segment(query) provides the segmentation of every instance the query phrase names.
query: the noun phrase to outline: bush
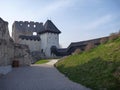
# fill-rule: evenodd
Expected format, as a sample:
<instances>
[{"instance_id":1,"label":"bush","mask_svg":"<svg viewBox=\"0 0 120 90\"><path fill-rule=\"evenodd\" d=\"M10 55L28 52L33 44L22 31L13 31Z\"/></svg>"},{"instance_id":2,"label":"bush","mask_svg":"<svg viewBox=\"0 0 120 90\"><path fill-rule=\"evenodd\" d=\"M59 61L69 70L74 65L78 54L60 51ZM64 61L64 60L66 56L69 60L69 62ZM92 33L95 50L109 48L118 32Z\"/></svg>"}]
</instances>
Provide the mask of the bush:
<instances>
[{"instance_id":1,"label":"bush","mask_svg":"<svg viewBox=\"0 0 120 90\"><path fill-rule=\"evenodd\" d=\"M72 55L76 54L80 54L82 51L82 50L78 48L76 49L75 50L72 54Z\"/></svg>"},{"instance_id":2,"label":"bush","mask_svg":"<svg viewBox=\"0 0 120 90\"><path fill-rule=\"evenodd\" d=\"M108 40L108 38L106 37L102 37L104 38L101 38L100 42L101 44L105 44Z\"/></svg>"},{"instance_id":3,"label":"bush","mask_svg":"<svg viewBox=\"0 0 120 90\"><path fill-rule=\"evenodd\" d=\"M120 31L119 29L118 36L119 38L120 36Z\"/></svg>"},{"instance_id":4,"label":"bush","mask_svg":"<svg viewBox=\"0 0 120 90\"><path fill-rule=\"evenodd\" d=\"M112 33L111 35L110 33L109 40L113 40L117 39L120 35L120 33Z\"/></svg>"},{"instance_id":5,"label":"bush","mask_svg":"<svg viewBox=\"0 0 120 90\"><path fill-rule=\"evenodd\" d=\"M86 51L88 51L94 48L95 46L95 44L93 42L89 42L86 47L85 50Z\"/></svg>"}]
</instances>

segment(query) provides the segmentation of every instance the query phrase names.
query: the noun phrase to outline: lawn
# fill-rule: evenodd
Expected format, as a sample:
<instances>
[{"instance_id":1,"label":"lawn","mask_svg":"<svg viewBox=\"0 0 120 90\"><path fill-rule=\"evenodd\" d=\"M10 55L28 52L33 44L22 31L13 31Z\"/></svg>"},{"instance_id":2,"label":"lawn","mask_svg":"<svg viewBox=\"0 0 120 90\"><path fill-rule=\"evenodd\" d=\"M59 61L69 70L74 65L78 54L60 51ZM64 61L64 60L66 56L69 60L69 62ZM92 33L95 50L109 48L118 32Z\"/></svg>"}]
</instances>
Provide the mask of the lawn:
<instances>
[{"instance_id":1,"label":"lawn","mask_svg":"<svg viewBox=\"0 0 120 90\"><path fill-rule=\"evenodd\" d=\"M40 60L36 62L34 63L36 64L43 64L49 62L49 60Z\"/></svg>"}]
</instances>

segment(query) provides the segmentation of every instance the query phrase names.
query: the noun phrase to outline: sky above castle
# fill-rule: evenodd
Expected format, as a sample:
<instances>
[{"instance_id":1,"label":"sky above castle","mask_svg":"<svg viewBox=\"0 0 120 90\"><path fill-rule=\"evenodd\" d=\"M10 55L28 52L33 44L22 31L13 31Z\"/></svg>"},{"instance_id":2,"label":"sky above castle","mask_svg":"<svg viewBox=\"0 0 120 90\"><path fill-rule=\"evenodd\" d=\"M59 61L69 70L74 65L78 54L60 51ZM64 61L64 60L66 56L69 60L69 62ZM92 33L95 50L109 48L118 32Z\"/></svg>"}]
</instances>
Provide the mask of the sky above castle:
<instances>
[{"instance_id":1,"label":"sky above castle","mask_svg":"<svg viewBox=\"0 0 120 90\"><path fill-rule=\"evenodd\" d=\"M97 38L109 35L110 33L119 31L120 29L120 0L1 0L0 5L0 17L9 22L9 28L10 34L12 31L12 23L15 21L30 21L41 22L45 23L46 20L49 19L55 24L62 33L60 35L60 45L61 43L62 47L66 47L72 42L76 42L90 39Z\"/></svg>"}]
</instances>

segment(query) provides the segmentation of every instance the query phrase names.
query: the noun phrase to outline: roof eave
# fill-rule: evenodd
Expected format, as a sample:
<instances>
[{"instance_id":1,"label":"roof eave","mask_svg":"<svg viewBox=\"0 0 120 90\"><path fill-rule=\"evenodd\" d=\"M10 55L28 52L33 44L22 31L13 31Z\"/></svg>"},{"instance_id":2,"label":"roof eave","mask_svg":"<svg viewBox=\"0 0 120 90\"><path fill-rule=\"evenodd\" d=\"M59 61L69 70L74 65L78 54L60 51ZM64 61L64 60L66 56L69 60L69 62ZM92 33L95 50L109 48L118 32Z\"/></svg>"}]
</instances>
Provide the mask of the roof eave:
<instances>
[{"instance_id":1,"label":"roof eave","mask_svg":"<svg viewBox=\"0 0 120 90\"><path fill-rule=\"evenodd\" d=\"M51 33L60 34L61 32L62 31L57 32L51 31L41 31L43 32L39 32L39 34L47 33Z\"/></svg>"}]
</instances>

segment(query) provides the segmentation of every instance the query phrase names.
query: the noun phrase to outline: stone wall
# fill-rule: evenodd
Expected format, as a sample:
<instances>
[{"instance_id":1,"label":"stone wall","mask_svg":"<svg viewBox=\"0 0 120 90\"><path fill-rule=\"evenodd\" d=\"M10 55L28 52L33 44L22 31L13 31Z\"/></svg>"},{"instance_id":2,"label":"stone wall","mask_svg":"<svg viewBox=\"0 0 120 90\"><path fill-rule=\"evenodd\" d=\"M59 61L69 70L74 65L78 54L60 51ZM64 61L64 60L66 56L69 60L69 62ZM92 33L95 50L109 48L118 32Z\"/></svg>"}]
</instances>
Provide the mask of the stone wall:
<instances>
[{"instance_id":1,"label":"stone wall","mask_svg":"<svg viewBox=\"0 0 120 90\"><path fill-rule=\"evenodd\" d=\"M36 40L29 40L23 39L19 39L19 43L21 44L28 45L29 48L31 52L36 51L40 51L40 41Z\"/></svg>"},{"instance_id":2,"label":"stone wall","mask_svg":"<svg viewBox=\"0 0 120 90\"><path fill-rule=\"evenodd\" d=\"M30 65L32 60L32 58L31 58L28 46L20 44L15 44L12 38L10 37L8 29L8 22L4 21L0 18L0 66L5 66L12 65L13 60L18 60L21 66L22 65Z\"/></svg>"},{"instance_id":3,"label":"stone wall","mask_svg":"<svg viewBox=\"0 0 120 90\"><path fill-rule=\"evenodd\" d=\"M4 66L9 65L11 64L12 60L14 57L14 43L12 39L9 34L8 27L8 23L4 21L0 18L0 66Z\"/></svg>"},{"instance_id":4,"label":"stone wall","mask_svg":"<svg viewBox=\"0 0 120 90\"><path fill-rule=\"evenodd\" d=\"M110 37L102 37L100 38L95 39L84 41L78 42L74 42L70 44L67 48L60 48L54 47L56 46L51 47L51 53L55 54L57 56L64 56L71 55L76 49L80 49L81 51L85 51L86 47L89 43L92 43L96 46L100 45L101 42L99 41L104 38L108 39Z\"/></svg>"},{"instance_id":5,"label":"stone wall","mask_svg":"<svg viewBox=\"0 0 120 90\"><path fill-rule=\"evenodd\" d=\"M41 32L39 31L43 30L43 23L36 22L32 22L31 20L31 22L25 21L15 21L12 26L12 35L13 39L16 43L20 43L18 42L19 40L19 36L22 35L30 36L33 35L34 32Z\"/></svg>"},{"instance_id":6,"label":"stone wall","mask_svg":"<svg viewBox=\"0 0 120 90\"><path fill-rule=\"evenodd\" d=\"M29 49L27 45L17 44L13 45L15 46L14 51L14 60L20 61L19 62L20 67L21 66L30 65L32 60L32 57L31 57Z\"/></svg>"}]
</instances>

